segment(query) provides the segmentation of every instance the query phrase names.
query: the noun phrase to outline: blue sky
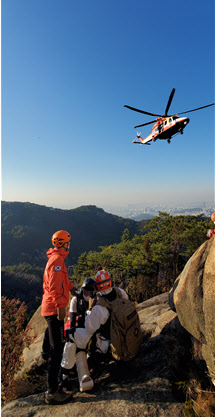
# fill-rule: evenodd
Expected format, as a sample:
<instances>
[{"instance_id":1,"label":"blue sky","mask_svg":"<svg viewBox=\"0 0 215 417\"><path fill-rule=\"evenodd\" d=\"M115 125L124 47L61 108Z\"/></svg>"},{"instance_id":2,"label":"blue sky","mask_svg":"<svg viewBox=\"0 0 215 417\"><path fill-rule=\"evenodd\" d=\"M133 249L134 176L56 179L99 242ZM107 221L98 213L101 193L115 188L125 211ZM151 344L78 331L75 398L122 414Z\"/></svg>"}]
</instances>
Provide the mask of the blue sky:
<instances>
[{"instance_id":1,"label":"blue sky","mask_svg":"<svg viewBox=\"0 0 215 417\"><path fill-rule=\"evenodd\" d=\"M214 201L214 107L190 113L190 122L183 134L173 138L170 145L165 141L158 141L150 146L140 146L131 144L136 135L135 125L151 121L152 118L123 108L125 104L156 113L163 113L173 86L176 90L170 112L182 112L214 102L214 1L185 1L108 0L77 1L69 0L2 0L2 193L2 199L9 201L27 201L59 208L71 208L86 204L94 204L105 209L112 207L164 203L168 205L189 204L199 201ZM140 129L144 138L151 130L151 125Z\"/></svg>"}]
</instances>

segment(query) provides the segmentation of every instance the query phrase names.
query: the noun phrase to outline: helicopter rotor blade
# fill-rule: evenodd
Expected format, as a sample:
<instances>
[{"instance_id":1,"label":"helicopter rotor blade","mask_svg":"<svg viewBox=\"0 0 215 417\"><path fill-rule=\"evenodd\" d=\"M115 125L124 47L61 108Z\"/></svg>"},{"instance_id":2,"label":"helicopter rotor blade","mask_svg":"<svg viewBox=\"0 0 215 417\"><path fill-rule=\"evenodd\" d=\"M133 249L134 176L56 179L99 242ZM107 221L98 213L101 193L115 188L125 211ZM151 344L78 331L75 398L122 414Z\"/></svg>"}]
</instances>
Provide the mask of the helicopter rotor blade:
<instances>
[{"instance_id":1,"label":"helicopter rotor blade","mask_svg":"<svg viewBox=\"0 0 215 417\"><path fill-rule=\"evenodd\" d=\"M175 92L175 88L173 88L169 97L165 112L165 116L167 116L171 103Z\"/></svg>"},{"instance_id":2,"label":"helicopter rotor blade","mask_svg":"<svg viewBox=\"0 0 215 417\"><path fill-rule=\"evenodd\" d=\"M162 115L158 114L156 114L152 113L137 109L138 108L134 108L130 106L126 105L123 106L131 110L144 114L152 116L157 116L162 117Z\"/></svg>"},{"instance_id":3,"label":"helicopter rotor blade","mask_svg":"<svg viewBox=\"0 0 215 417\"><path fill-rule=\"evenodd\" d=\"M137 128L151 124L157 121L157 120L157 119L150 122L135 126L134 128Z\"/></svg>"},{"instance_id":4,"label":"helicopter rotor blade","mask_svg":"<svg viewBox=\"0 0 215 417\"><path fill-rule=\"evenodd\" d=\"M196 111L204 108L209 107L213 105L215 105L215 103L213 103L211 104L197 108L192 110L186 111L179 113L177 113L177 115L181 115L182 114Z\"/></svg>"}]
</instances>

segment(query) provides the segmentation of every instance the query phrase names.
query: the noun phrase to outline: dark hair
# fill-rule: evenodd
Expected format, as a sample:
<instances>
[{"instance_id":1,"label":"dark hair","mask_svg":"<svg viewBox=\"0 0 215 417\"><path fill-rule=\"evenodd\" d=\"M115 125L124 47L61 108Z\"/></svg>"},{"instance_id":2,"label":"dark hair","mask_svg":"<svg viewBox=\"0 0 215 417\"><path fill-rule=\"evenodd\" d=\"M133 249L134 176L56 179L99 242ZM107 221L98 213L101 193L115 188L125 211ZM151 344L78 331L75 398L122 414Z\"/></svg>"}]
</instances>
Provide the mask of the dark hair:
<instances>
[{"instance_id":1,"label":"dark hair","mask_svg":"<svg viewBox=\"0 0 215 417\"><path fill-rule=\"evenodd\" d=\"M83 283L81 288L83 289L81 290L94 291L95 291L95 280L90 277L89 277L85 279Z\"/></svg>"}]
</instances>

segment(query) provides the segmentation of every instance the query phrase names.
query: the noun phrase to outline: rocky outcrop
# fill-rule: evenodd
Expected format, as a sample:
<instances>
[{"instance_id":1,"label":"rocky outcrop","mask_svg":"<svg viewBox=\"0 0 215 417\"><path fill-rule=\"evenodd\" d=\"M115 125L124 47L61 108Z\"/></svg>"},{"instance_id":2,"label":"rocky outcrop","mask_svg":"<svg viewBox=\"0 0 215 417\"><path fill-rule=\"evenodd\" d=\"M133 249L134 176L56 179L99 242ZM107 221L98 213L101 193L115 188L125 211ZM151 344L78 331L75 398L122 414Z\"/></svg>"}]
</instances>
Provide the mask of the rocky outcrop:
<instances>
[{"instance_id":1,"label":"rocky outcrop","mask_svg":"<svg viewBox=\"0 0 215 417\"><path fill-rule=\"evenodd\" d=\"M34 314L28 324L27 329L27 335L32 341L28 347L24 348L22 358L23 366L19 371L16 376L18 378L22 377L36 367L43 366L44 362L41 356L43 339L44 337L44 333L47 327L46 320L41 315L41 305ZM68 307L67 305L66 314L66 318L68 314ZM71 294L69 299L71 301Z\"/></svg>"},{"instance_id":2,"label":"rocky outcrop","mask_svg":"<svg viewBox=\"0 0 215 417\"><path fill-rule=\"evenodd\" d=\"M46 321L41 315L41 305L34 314L28 324L27 327L28 336L32 338L37 337L43 333L44 333L47 326Z\"/></svg>"},{"instance_id":3,"label":"rocky outcrop","mask_svg":"<svg viewBox=\"0 0 215 417\"><path fill-rule=\"evenodd\" d=\"M176 281L170 294L170 304L172 309L176 312L182 326L195 338L201 343L203 357L206 362L212 381L215 385L215 310L214 306L215 300L215 236L213 238L205 242L194 254L187 263L184 269Z\"/></svg>"},{"instance_id":4,"label":"rocky outcrop","mask_svg":"<svg viewBox=\"0 0 215 417\"><path fill-rule=\"evenodd\" d=\"M175 313L171 311L168 302L168 293L153 298L138 305L138 309L144 340L138 355L133 361L126 363L120 363L112 360L107 364L101 364L94 377L95 385L92 391L80 393L76 376L74 376L72 389L74 398L70 403L60 406L48 406L44 404L44 394L40 393L13 401L6 405L2 410L2 417L23 417L34 416L46 417L58 415L65 417L70 415L74 417L82 415L88 417L122 417L126 416L133 417L141 416L176 417L183 417L183 404L173 390L174 381L180 377L181 363L185 360L184 356L189 348L186 348L186 332L180 324ZM28 372L40 373L39 368L42 364L40 355L44 329L43 318L40 326L39 321L40 314L36 312L31 321L31 328L37 327L37 337L30 347L24 351L24 363L19 375L23 376Z\"/></svg>"},{"instance_id":5,"label":"rocky outcrop","mask_svg":"<svg viewBox=\"0 0 215 417\"><path fill-rule=\"evenodd\" d=\"M23 376L32 369L36 367L41 367L44 362L41 355L43 339L45 330L47 326L45 319L41 315L41 305L34 314L28 324L27 329L27 336L32 342L29 347L24 348L22 357L23 365L19 371L16 376L18 378Z\"/></svg>"},{"instance_id":6,"label":"rocky outcrop","mask_svg":"<svg viewBox=\"0 0 215 417\"><path fill-rule=\"evenodd\" d=\"M122 417L126 416L133 417L140 417L144 416L151 417L183 417L182 413L183 405L174 401L168 394L169 390L168 382L158 378L151 382L143 382L139 386L136 382L131 386L127 386L127 391L121 387L117 390L114 383L107 387L103 386L103 391L94 388L93 392L85 393L80 393L74 396L74 400L67 404L58 406L50 406L44 405L44 399L42 394L30 396L26 398L11 402L2 411L2 417L69 417L69 416L76 417Z\"/></svg>"},{"instance_id":7,"label":"rocky outcrop","mask_svg":"<svg viewBox=\"0 0 215 417\"><path fill-rule=\"evenodd\" d=\"M138 305L137 309L139 316L142 330L144 338L153 337L159 335L166 325L176 318L176 314L169 308L168 297L168 293L164 293L154 297L150 299L145 301Z\"/></svg>"}]
</instances>

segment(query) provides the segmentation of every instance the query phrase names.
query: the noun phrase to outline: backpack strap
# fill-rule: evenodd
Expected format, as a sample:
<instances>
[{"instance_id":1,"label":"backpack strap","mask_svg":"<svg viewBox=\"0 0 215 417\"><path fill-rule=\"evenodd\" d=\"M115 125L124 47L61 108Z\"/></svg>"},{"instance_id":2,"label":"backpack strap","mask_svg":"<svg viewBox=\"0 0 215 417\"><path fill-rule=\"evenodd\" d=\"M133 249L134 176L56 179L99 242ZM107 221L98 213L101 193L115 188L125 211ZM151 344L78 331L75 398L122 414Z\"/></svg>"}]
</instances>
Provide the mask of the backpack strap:
<instances>
[{"instance_id":1,"label":"backpack strap","mask_svg":"<svg viewBox=\"0 0 215 417\"><path fill-rule=\"evenodd\" d=\"M115 287L113 288L115 289L117 296L117 298L122 298L122 293L119 288Z\"/></svg>"},{"instance_id":2,"label":"backpack strap","mask_svg":"<svg viewBox=\"0 0 215 417\"><path fill-rule=\"evenodd\" d=\"M113 287L116 293L116 298L112 301L108 301L105 296L101 296L98 300L96 304L107 308L110 310L112 310L112 306L113 304L117 298L122 298L122 294L120 290L120 289L116 288L118 287Z\"/></svg>"},{"instance_id":3,"label":"backpack strap","mask_svg":"<svg viewBox=\"0 0 215 417\"><path fill-rule=\"evenodd\" d=\"M102 296L97 300L96 305L101 305L99 306L105 307L110 310L111 310L112 306L111 303L106 300L104 296Z\"/></svg>"}]
</instances>

